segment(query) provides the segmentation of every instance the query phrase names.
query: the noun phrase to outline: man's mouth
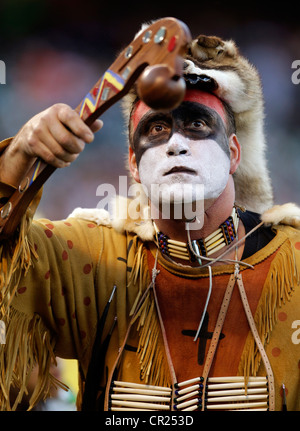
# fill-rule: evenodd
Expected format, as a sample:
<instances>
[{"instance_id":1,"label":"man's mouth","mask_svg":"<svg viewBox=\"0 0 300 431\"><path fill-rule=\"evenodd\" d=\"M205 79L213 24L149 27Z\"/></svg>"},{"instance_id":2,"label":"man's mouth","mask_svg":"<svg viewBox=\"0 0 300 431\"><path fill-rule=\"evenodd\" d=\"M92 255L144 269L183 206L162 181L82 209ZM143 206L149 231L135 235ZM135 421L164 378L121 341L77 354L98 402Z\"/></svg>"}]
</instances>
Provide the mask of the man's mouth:
<instances>
[{"instance_id":1,"label":"man's mouth","mask_svg":"<svg viewBox=\"0 0 300 431\"><path fill-rule=\"evenodd\" d=\"M186 173L192 175L196 175L196 171L187 167L183 166L178 166L174 167L168 171L164 173L164 176L171 175L169 174L182 173Z\"/></svg>"}]
</instances>

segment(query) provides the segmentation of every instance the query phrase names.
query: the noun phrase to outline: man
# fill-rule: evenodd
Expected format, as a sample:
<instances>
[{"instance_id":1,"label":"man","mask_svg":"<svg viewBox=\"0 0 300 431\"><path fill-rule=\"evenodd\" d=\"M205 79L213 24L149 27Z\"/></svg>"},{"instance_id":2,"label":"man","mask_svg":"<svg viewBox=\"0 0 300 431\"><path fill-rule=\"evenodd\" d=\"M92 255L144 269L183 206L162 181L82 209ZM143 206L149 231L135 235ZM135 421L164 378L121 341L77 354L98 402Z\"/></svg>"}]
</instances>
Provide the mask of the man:
<instances>
[{"instance_id":1,"label":"man","mask_svg":"<svg viewBox=\"0 0 300 431\"><path fill-rule=\"evenodd\" d=\"M237 206L236 191L241 185L236 174L248 161L241 161L241 148L234 120L239 120L239 113L196 78L203 75L196 68L197 59L190 55L186 64L187 91L183 103L171 112L154 112L134 95L129 99L129 168L135 181L142 184L146 205L139 204L140 218L131 219L130 202L125 201L127 218L112 220L101 210L96 224L97 212L76 210L67 220L53 222L48 220L30 221L37 202L32 202L14 237L3 242L1 253L1 281L3 317L7 327L6 345L1 347L1 409L10 409L9 387L15 384L20 390L13 409L22 398L28 378L35 363L39 365L38 381L30 402L32 406L46 393L54 379L48 372L54 356L78 359L81 385L78 400L79 409L143 410L260 409L281 410L286 395L288 408L299 409L298 375L299 348L294 333L297 328L299 293L300 236L297 229L279 224L287 223L286 208L265 213L264 220L277 223L271 227L261 225L259 215ZM69 106L58 104L39 114L28 122L13 139L2 143L3 153L0 161L1 199L4 204L38 156L57 167L68 166L93 139L93 133L101 128L101 122L96 121L90 130ZM178 218L177 206L185 203L185 185L191 185L188 202L194 204L202 197L204 213L191 211ZM163 217L162 206L167 201L171 209L169 218ZM153 184L169 191L167 198L160 196ZM257 161L249 175L256 178L261 160ZM289 219L296 225L298 213L294 216ZM216 40L212 38L204 41L207 46ZM262 199L256 186L257 200ZM146 216L149 201L150 218ZM222 77L216 82L222 87ZM198 188L202 184L203 197ZM241 191L247 196L245 185Z\"/></svg>"}]
</instances>

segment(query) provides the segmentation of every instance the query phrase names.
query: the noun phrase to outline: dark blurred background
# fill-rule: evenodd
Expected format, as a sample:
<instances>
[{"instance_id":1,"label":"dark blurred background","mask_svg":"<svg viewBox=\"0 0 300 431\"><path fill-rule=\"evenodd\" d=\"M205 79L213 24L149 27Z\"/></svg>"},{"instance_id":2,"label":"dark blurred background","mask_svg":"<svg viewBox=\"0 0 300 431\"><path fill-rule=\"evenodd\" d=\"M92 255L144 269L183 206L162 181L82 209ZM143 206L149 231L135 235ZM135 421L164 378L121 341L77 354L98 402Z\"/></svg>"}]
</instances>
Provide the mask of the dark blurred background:
<instances>
[{"instance_id":1,"label":"dark blurred background","mask_svg":"<svg viewBox=\"0 0 300 431\"><path fill-rule=\"evenodd\" d=\"M191 2L145 1L137 2L105 2L93 0L78 1L64 0L0 0L0 59L6 63L6 85L0 85L0 140L14 135L27 119L56 102L64 102L75 108L113 61L118 52L132 40L141 23L153 19L172 16L182 20L188 25L193 36L200 34L214 35L235 40L243 53L259 69L264 87L269 166L273 180L276 204L291 201L300 204L299 194L300 184L300 126L299 122L300 86L292 83L292 62L300 59L300 36L299 13L295 2L223 2L219 1ZM125 175L126 141L120 108L117 104L103 115L104 127L91 145L87 146L80 158L69 169L57 170L45 186L45 192L38 213L53 219L64 218L77 206L95 207L101 198L95 194L99 184L112 183L118 191L119 175Z\"/></svg>"}]
</instances>

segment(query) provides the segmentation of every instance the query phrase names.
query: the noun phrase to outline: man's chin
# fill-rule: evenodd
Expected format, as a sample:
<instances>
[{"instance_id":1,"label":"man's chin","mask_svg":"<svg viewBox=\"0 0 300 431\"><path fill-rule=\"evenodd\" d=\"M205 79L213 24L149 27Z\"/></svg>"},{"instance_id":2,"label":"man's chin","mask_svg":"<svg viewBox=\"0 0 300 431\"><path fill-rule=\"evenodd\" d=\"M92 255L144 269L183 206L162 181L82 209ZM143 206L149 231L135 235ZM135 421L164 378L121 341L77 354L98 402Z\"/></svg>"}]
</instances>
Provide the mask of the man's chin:
<instances>
[{"instance_id":1,"label":"man's chin","mask_svg":"<svg viewBox=\"0 0 300 431\"><path fill-rule=\"evenodd\" d=\"M190 204L199 200L203 200L204 196L204 186L201 184L179 183L165 184L163 183L158 185L154 184L151 185L151 189L150 196L151 200L156 204L158 203L174 205L181 205Z\"/></svg>"}]
</instances>

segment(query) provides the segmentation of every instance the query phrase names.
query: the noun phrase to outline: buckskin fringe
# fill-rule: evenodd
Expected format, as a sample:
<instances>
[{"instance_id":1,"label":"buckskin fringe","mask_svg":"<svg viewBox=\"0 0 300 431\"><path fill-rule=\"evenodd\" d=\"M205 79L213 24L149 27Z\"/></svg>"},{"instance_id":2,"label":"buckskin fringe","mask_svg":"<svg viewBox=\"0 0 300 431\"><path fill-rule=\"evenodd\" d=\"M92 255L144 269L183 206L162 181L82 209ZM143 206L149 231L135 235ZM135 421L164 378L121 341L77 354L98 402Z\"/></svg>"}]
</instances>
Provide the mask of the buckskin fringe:
<instances>
[{"instance_id":1,"label":"buckskin fringe","mask_svg":"<svg viewBox=\"0 0 300 431\"><path fill-rule=\"evenodd\" d=\"M38 315L29 316L13 308L12 304L21 276L26 274L33 262L38 256L33 245L29 240L27 235L34 213L34 209L40 198L40 192L32 202L24 215L16 232L13 236L0 244L0 318L5 324L6 331L5 344L0 344L0 410L15 410L25 395L29 398L29 411L41 400L47 397L52 386L61 387L67 391L67 387L50 374L50 365L56 365L55 356L53 350L55 340L51 340L49 332ZM28 394L27 387L34 367L38 367L38 372L32 394ZM16 398L12 400L11 388L17 388Z\"/></svg>"},{"instance_id":2,"label":"buckskin fringe","mask_svg":"<svg viewBox=\"0 0 300 431\"><path fill-rule=\"evenodd\" d=\"M261 298L256 310L254 318L259 335L265 346L269 341L272 330L277 321L278 315L278 309L288 301L290 300L294 290L300 283L293 247L288 239L286 240L277 253L272 263L264 285ZM257 374L261 361L261 356L251 333L250 333L246 341L239 368L239 374L244 375L247 380L250 375L254 376Z\"/></svg>"},{"instance_id":3,"label":"buckskin fringe","mask_svg":"<svg viewBox=\"0 0 300 431\"><path fill-rule=\"evenodd\" d=\"M148 270L147 266L145 263L145 250L142 242L138 248L137 252L135 256L127 287L131 286L138 283L138 293L129 314L130 316L134 315L137 306L141 298L143 293L143 289L147 286Z\"/></svg>"},{"instance_id":4,"label":"buckskin fringe","mask_svg":"<svg viewBox=\"0 0 300 431\"><path fill-rule=\"evenodd\" d=\"M145 294L145 288L149 283L149 270L147 265L144 244L141 243L136 254L132 268L128 285L138 284L138 292L133 305L130 311L130 315L133 316L132 324L136 322L139 335L139 342L137 350L137 354L139 358L140 366L140 378L147 384L162 386L166 386L170 385L169 371L166 360L164 346L161 334L159 320L157 314L154 297L151 289ZM146 298L141 299L144 293Z\"/></svg>"},{"instance_id":5,"label":"buckskin fringe","mask_svg":"<svg viewBox=\"0 0 300 431\"><path fill-rule=\"evenodd\" d=\"M32 257L39 258L33 246L29 241L27 235L28 229L31 222L31 217L26 216L22 218L18 231L14 237L7 240L0 245L0 315L2 320L7 313L8 313L10 305L14 297L22 272L22 270L25 275L32 264Z\"/></svg>"},{"instance_id":6,"label":"buckskin fringe","mask_svg":"<svg viewBox=\"0 0 300 431\"><path fill-rule=\"evenodd\" d=\"M137 330L139 333L139 342L137 350L137 354L139 358L140 366L140 378L147 384L162 386L169 386L170 384L169 372L166 360L163 342L161 338L161 334L159 321L156 310L155 301L152 293L150 290L149 292L135 317L137 321Z\"/></svg>"},{"instance_id":7,"label":"buckskin fringe","mask_svg":"<svg viewBox=\"0 0 300 431\"><path fill-rule=\"evenodd\" d=\"M30 410L41 400L47 397L53 385L67 390L68 388L51 375L50 370L51 365L56 365L55 355L53 351L54 345L54 340L51 340L49 332L42 322L41 317L35 314L32 318L17 310L11 308L8 319L6 319L6 344L0 346L0 362L1 366L0 377L0 405L2 411L8 411L15 410L25 394L29 399L29 406L28 410ZM28 394L27 386L33 370L37 366L38 371L32 394ZM17 395L15 399L10 399L11 388L17 388Z\"/></svg>"}]
</instances>

